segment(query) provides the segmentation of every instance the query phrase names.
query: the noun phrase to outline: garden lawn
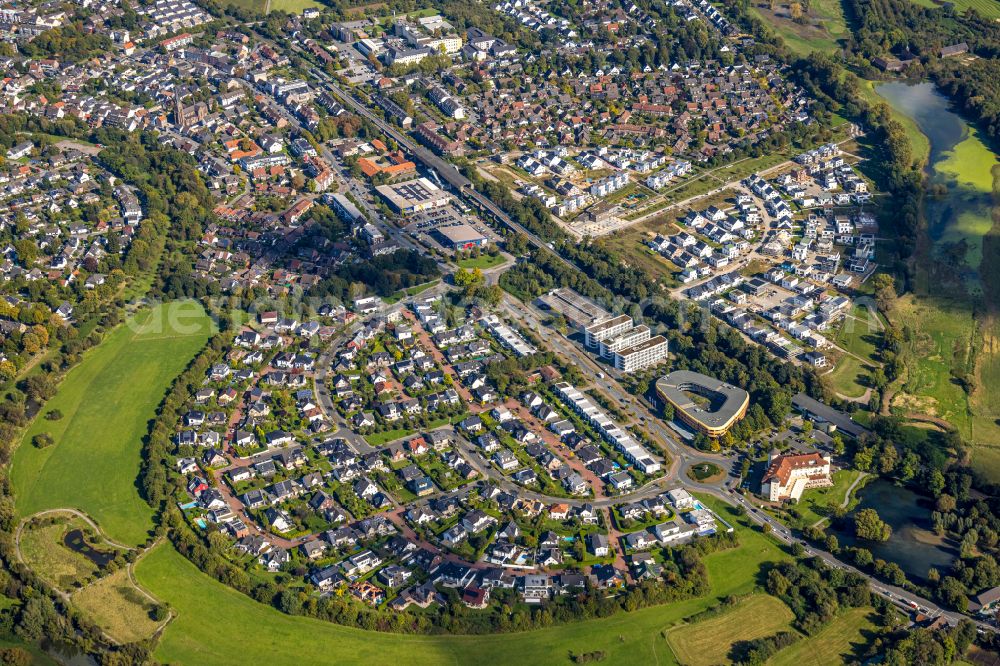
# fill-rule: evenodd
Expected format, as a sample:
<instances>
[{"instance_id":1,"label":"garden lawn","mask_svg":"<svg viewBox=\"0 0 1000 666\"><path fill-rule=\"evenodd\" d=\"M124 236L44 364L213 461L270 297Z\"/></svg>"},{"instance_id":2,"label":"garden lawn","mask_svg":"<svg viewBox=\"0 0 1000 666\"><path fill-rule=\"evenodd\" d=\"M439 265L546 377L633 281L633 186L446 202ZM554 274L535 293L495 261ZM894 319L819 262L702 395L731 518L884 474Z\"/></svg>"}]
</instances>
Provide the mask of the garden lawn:
<instances>
[{"instance_id":1,"label":"garden lawn","mask_svg":"<svg viewBox=\"0 0 1000 666\"><path fill-rule=\"evenodd\" d=\"M140 584L178 613L166 628L156 648L155 658L164 663L191 664L245 664L250 656L255 663L297 666L303 663L377 663L418 664L466 663L565 665L569 653L603 651L607 655L602 664L676 663L661 632L689 616L712 605L724 596L752 592L761 563L788 558L770 539L748 528L717 500L702 497L702 502L720 512L725 519L735 524L741 539L740 548L708 555L705 559L713 589L709 596L583 622L574 623L524 633L477 636L413 636L368 632L305 618L287 616L225 586L202 573L168 544L161 544L135 565L135 574Z\"/></svg>"},{"instance_id":2,"label":"garden lawn","mask_svg":"<svg viewBox=\"0 0 1000 666\"><path fill-rule=\"evenodd\" d=\"M137 642L151 637L160 624L152 619L150 613L154 605L129 579L127 569L123 568L74 594L71 602L113 638L120 642Z\"/></svg>"},{"instance_id":3,"label":"garden lawn","mask_svg":"<svg viewBox=\"0 0 1000 666\"><path fill-rule=\"evenodd\" d=\"M110 333L98 347L87 352L81 363L69 371L54 397L45 405L28 429L14 457L12 471L17 511L21 518L46 509L72 507L88 513L112 540L133 544L142 544L152 526L152 510L139 495L136 482L141 460L142 440L159 404L173 380L207 342L213 324L200 305L192 301L180 301L143 311ZM56 443L40 450L31 443L33 435L48 431ZM55 422L44 418L45 412L58 408L64 416Z\"/></svg>"},{"instance_id":4,"label":"garden lawn","mask_svg":"<svg viewBox=\"0 0 1000 666\"><path fill-rule=\"evenodd\" d=\"M735 643L768 636L789 629L794 616L789 608L780 599L764 594L757 594L746 599L719 615L671 630L668 635L667 640L678 662L686 666L710 666L731 662L729 652Z\"/></svg>"},{"instance_id":5,"label":"garden lawn","mask_svg":"<svg viewBox=\"0 0 1000 666\"><path fill-rule=\"evenodd\" d=\"M804 526L810 526L828 516L830 507L839 505L844 502L848 488L862 473L858 471L841 469L832 475L834 485L826 488L812 489L805 491L801 500L796 506L797 510L803 515L801 521Z\"/></svg>"},{"instance_id":6,"label":"garden lawn","mask_svg":"<svg viewBox=\"0 0 1000 666\"><path fill-rule=\"evenodd\" d=\"M782 650L768 662L768 666L836 666L852 660L857 647L867 644L868 640L865 634L876 629L871 618L873 611L869 608L854 608L843 612L839 615L818 633Z\"/></svg>"}]
</instances>

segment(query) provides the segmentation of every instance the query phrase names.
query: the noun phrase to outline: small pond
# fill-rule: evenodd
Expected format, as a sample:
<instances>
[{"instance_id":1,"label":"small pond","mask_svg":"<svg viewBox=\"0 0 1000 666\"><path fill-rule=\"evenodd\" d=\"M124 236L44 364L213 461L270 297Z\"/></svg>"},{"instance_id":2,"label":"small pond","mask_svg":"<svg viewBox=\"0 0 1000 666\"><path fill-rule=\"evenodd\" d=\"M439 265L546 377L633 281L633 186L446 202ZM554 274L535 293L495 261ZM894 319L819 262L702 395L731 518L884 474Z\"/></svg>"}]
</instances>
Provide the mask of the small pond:
<instances>
[{"instance_id":1,"label":"small pond","mask_svg":"<svg viewBox=\"0 0 1000 666\"><path fill-rule=\"evenodd\" d=\"M890 482L880 479L870 483L860 491L858 509L873 508L892 529L892 535L887 542L870 542L857 539L854 534L852 521L848 520L830 530L837 536L841 546L863 547L870 551L876 559L880 558L897 564L908 576L925 580L929 569L933 567L943 572L949 568L959 553L955 543L934 533L930 516L933 510L932 501L904 488L898 487Z\"/></svg>"},{"instance_id":2,"label":"small pond","mask_svg":"<svg viewBox=\"0 0 1000 666\"><path fill-rule=\"evenodd\" d=\"M114 559L116 553L111 551L100 550L94 547L86 541L84 533L81 529L73 529L66 534L63 540L64 545L71 550L84 556L93 562L97 567L104 568L110 561Z\"/></svg>"}]
</instances>

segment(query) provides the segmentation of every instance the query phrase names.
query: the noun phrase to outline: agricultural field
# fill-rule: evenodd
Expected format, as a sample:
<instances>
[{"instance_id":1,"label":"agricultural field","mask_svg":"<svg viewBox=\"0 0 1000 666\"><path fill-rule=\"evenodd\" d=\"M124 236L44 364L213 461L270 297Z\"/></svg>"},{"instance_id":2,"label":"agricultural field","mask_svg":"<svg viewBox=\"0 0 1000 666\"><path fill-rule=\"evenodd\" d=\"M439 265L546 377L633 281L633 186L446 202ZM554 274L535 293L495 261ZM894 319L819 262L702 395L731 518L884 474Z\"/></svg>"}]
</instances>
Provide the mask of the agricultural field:
<instances>
[{"instance_id":1,"label":"agricultural field","mask_svg":"<svg viewBox=\"0 0 1000 666\"><path fill-rule=\"evenodd\" d=\"M130 581L127 569L122 568L77 592L72 597L72 603L110 636L121 643L136 642L150 638L161 624L153 619L151 614L156 604L146 596Z\"/></svg>"},{"instance_id":2,"label":"agricultural field","mask_svg":"<svg viewBox=\"0 0 1000 666\"><path fill-rule=\"evenodd\" d=\"M134 566L138 583L171 607L177 617L166 626L154 657L164 663L242 664L241 655L250 651L271 664L356 662L423 664L466 662L505 664L565 664L569 653L605 651L605 664L674 663L662 629L714 604L723 596L753 592L761 564L789 558L772 540L747 527L731 508L709 497L699 498L737 528L741 541L740 548L708 555L705 560L713 590L710 596L600 619L511 635L459 636L412 636L366 632L315 620L284 615L209 578L166 543L159 545Z\"/></svg>"},{"instance_id":3,"label":"agricultural field","mask_svg":"<svg viewBox=\"0 0 1000 666\"><path fill-rule=\"evenodd\" d=\"M85 533L93 531L80 517L61 516L50 524L40 525L28 524L23 530L20 541L20 550L25 563L38 575L55 586L65 591L73 589L98 573L98 568L94 562L84 555L73 551L63 543L67 532L78 529Z\"/></svg>"},{"instance_id":4,"label":"agricultural field","mask_svg":"<svg viewBox=\"0 0 1000 666\"><path fill-rule=\"evenodd\" d=\"M151 419L170 384L207 341L213 324L201 306L194 302L177 302L142 311L110 334L67 374L56 393L29 427L13 459L12 474L18 515L24 517L46 509L70 507L84 511L99 524L109 538L130 544L142 544L152 527L152 510L140 496L135 483L141 460L141 444ZM33 445L32 438L43 431L51 435L55 443L42 449ZM55 409L64 415L58 420L49 420L43 415Z\"/></svg>"},{"instance_id":5,"label":"agricultural field","mask_svg":"<svg viewBox=\"0 0 1000 666\"><path fill-rule=\"evenodd\" d=\"M1000 5L994 0L955 0L949 4L954 5L955 12L960 13L970 8L974 9L981 15L986 18L991 18L995 19L1000 18ZM916 4L930 8L938 8L942 6L943 2L937 2L934 0L911 0Z\"/></svg>"},{"instance_id":6,"label":"agricultural field","mask_svg":"<svg viewBox=\"0 0 1000 666\"><path fill-rule=\"evenodd\" d=\"M851 661L858 649L866 644L868 640L867 634L875 629L872 610L868 608L855 608L843 612L814 636L805 638L781 651L768 662L769 666L835 666Z\"/></svg>"},{"instance_id":7,"label":"agricultural field","mask_svg":"<svg viewBox=\"0 0 1000 666\"><path fill-rule=\"evenodd\" d=\"M764 594L757 594L746 599L719 615L670 630L666 638L678 662L684 666L711 666L734 661L729 652L737 642L756 639L790 629L790 624L794 617L791 611L780 599Z\"/></svg>"}]
</instances>

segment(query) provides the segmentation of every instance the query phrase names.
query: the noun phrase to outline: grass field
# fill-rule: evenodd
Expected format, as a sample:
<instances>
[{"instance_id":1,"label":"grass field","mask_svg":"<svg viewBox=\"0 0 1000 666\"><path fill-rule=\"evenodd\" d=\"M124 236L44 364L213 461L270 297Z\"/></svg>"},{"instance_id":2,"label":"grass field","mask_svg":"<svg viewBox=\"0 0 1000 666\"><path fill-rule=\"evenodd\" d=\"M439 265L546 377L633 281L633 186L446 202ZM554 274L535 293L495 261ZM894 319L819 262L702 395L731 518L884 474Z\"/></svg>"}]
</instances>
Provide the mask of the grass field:
<instances>
[{"instance_id":1,"label":"grass field","mask_svg":"<svg viewBox=\"0 0 1000 666\"><path fill-rule=\"evenodd\" d=\"M875 366L863 363L853 356L843 354L833 370L824 376L834 391L849 398L859 398L863 396L866 390L866 378L874 371Z\"/></svg>"},{"instance_id":2,"label":"grass field","mask_svg":"<svg viewBox=\"0 0 1000 666\"><path fill-rule=\"evenodd\" d=\"M62 590L70 590L98 572L97 566L88 558L71 550L62 543L66 533L75 528L90 530L85 522L78 518L68 517L64 520L50 525L25 527L21 537L21 552L26 564L37 574Z\"/></svg>"},{"instance_id":3,"label":"grass field","mask_svg":"<svg viewBox=\"0 0 1000 666\"><path fill-rule=\"evenodd\" d=\"M883 322L875 310L867 308L863 305L854 305L846 316L837 332L835 339L838 346L856 355L875 361L877 357L877 349L881 343Z\"/></svg>"},{"instance_id":4,"label":"grass field","mask_svg":"<svg viewBox=\"0 0 1000 666\"><path fill-rule=\"evenodd\" d=\"M645 245L644 240L648 237L640 224L631 228L601 238L598 243L613 252L624 262L628 265L640 269L653 280L658 280L669 286L676 283L675 275L680 272L676 266L666 260L662 256Z\"/></svg>"},{"instance_id":5,"label":"grass field","mask_svg":"<svg viewBox=\"0 0 1000 666\"><path fill-rule=\"evenodd\" d=\"M873 613L870 608L856 608L847 610L839 615L816 635L802 640L778 653L768 662L768 666L835 666L848 662L853 658L856 649L866 644L868 640L865 634L874 630Z\"/></svg>"},{"instance_id":6,"label":"grass field","mask_svg":"<svg viewBox=\"0 0 1000 666\"><path fill-rule=\"evenodd\" d=\"M140 496L135 483L141 460L141 441L168 386L206 342L213 322L196 302L178 302L146 310L112 332L69 373L43 411L59 409L65 416L57 422L38 417L29 427L13 459L12 473L18 514L24 517L45 509L71 507L87 512L111 539L136 545L145 540L152 525L152 511ZM42 450L32 445L32 436L41 432L50 432L56 443Z\"/></svg>"},{"instance_id":7,"label":"grass field","mask_svg":"<svg viewBox=\"0 0 1000 666\"><path fill-rule=\"evenodd\" d=\"M74 594L71 602L113 638L120 642L135 642L149 638L154 634L159 624L151 618L150 613L154 605L129 579L127 569L122 568Z\"/></svg>"},{"instance_id":8,"label":"grass field","mask_svg":"<svg viewBox=\"0 0 1000 666\"><path fill-rule=\"evenodd\" d=\"M953 381L952 368L963 363L973 336L974 326L971 311L962 303L950 303L941 299L916 297L909 295L898 300L892 315L900 325L912 333L912 341L906 347L907 378L902 390L893 400L893 408L902 412L917 412L945 419L957 427L964 437L970 437L970 423L967 397L959 385Z\"/></svg>"},{"instance_id":9,"label":"grass field","mask_svg":"<svg viewBox=\"0 0 1000 666\"><path fill-rule=\"evenodd\" d=\"M785 2L774 3L774 11L758 3L751 3L751 12L777 32L792 51L799 55L807 55L815 51L830 53L838 51L841 47L839 41L846 38L849 32L840 0L813 0L809 5L805 17L810 20L805 25L794 22L791 17L789 9L791 3Z\"/></svg>"},{"instance_id":10,"label":"grass field","mask_svg":"<svg viewBox=\"0 0 1000 666\"><path fill-rule=\"evenodd\" d=\"M435 637L372 633L305 618L289 617L260 604L202 574L168 544L159 545L137 564L134 571L140 584L169 605L178 615L165 629L154 656L163 663L245 664L244 655L253 654L257 662L296 666L303 663L364 663L437 664L449 663L534 664L566 664L569 652L605 651L605 664L675 663L661 632L685 618L716 603L723 596L753 592L761 563L788 558L772 540L751 529L730 508L711 498L701 497L702 502L716 510L740 532L741 548L708 555L705 560L713 590L710 596L584 622L517 634Z\"/></svg>"},{"instance_id":11,"label":"grass field","mask_svg":"<svg viewBox=\"0 0 1000 666\"><path fill-rule=\"evenodd\" d=\"M308 8L323 8L322 4L314 0L270 0L268 7L269 11L280 10L290 13L297 14Z\"/></svg>"},{"instance_id":12,"label":"grass field","mask_svg":"<svg viewBox=\"0 0 1000 666\"><path fill-rule=\"evenodd\" d=\"M863 395L868 385L866 378L879 366L877 349L881 341L882 321L875 312L862 305L855 305L844 319L833 339L836 345L850 353L841 355L834 370L826 375L834 390L847 397L855 398Z\"/></svg>"},{"instance_id":13,"label":"grass field","mask_svg":"<svg viewBox=\"0 0 1000 666\"><path fill-rule=\"evenodd\" d=\"M811 525L824 518L829 514L831 506L838 506L845 500L847 490L856 479L860 476L861 472L854 470L839 470L832 475L833 486L826 488L811 489L804 492L802 499L797 506L798 511L802 514L801 522L806 526Z\"/></svg>"},{"instance_id":14,"label":"grass field","mask_svg":"<svg viewBox=\"0 0 1000 666\"><path fill-rule=\"evenodd\" d=\"M790 628L790 623L794 617L790 609L779 599L765 594L757 594L741 602L735 607L717 616L674 629L668 633L667 640L678 662L685 666L710 666L732 662L729 653L733 645L738 642L767 636Z\"/></svg>"},{"instance_id":15,"label":"grass field","mask_svg":"<svg viewBox=\"0 0 1000 666\"><path fill-rule=\"evenodd\" d=\"M45 653L36 645L26 643L14 638L0 638L0 648L19 648L30 654L31 658L30 664L33 666L58 666L58 662Z\"/></svg>"},{"instance_id":16,"label":"grass field","mask_svg":"<svg viewBox=\"0 0 1000 666\"><path fill-rule=\"evenodd\" d=\"M261 13L279 10L294 14L301 13L304 9L312 7L321 8L324 6L315 0L226 0L226 4Z\"/></svg>"},{"instance_id":17,"label":"grass field","mask_svg":"<svg viewBox=\"0 0 1000 666\"><path fill-rule=\"evenodd\" d=\"M1000 5L994 0L954 0L952 3L957 13L961 13L970 8L974 9L981 15L986 18L1000 18ZM942 5L932 0L911 0L916 4L930 8L938 8Z\"/></svg>"},{"instance_id":18,"label":"grass field","mask_svg":"<svg viewBox=\"0 0 1000 666\"><path fill-rule=\"evenodd\" d=\"M498 266L504 263L506 260L503 255L499 254L495 255L482 254L478 257L459 260L455 262L459 267L469 270L478 268L484 270Z\"/></svg>"}]
</instances>

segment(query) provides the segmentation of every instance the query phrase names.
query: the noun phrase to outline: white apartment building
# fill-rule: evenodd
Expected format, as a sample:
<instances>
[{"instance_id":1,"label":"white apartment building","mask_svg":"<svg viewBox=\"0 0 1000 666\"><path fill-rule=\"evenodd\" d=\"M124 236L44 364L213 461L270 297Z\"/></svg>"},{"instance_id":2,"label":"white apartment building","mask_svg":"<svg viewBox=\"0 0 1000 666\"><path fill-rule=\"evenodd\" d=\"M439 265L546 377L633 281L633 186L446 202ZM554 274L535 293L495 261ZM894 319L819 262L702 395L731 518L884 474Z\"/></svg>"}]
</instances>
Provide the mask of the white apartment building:
<instances>
[{"instance_id":1,"label":"white apartment building","mask_svg":"<svg viewBox=\"0 0 1000 666\"><path fill-rule=\"evenodd\" d=\"M626 373L637 371L655 364L667 357L668 351L668 342L664 336L655 336L643 342L623 349L614 353L613 357L615 368Z\"/></svg>"},{"instance_id":2,"label":"white apartment building","mask_svg":"<svg viewBox=\"0 0 1000 666\"><path fill-rule=\"evenodd\" d=\"M602 357L611 358L614 353L646 341L651 337L649 328L644 325L639 325L622 333L614 338L602 341L599 344L600 353Z\"/></svg>"},{"instance_id":3,"label":"white apartment building","mask_svg":"<svg viewBox=\"0 0 1000 666\"><path fill-rule=\"evenodd\" d=\"M620 315L604 319L596 322L585 328L585 340L588 347L597 347L599 343L605 340L609 340L633 328L633 321L631 317L627 315Z\"/></svg>"}]
</instances>

